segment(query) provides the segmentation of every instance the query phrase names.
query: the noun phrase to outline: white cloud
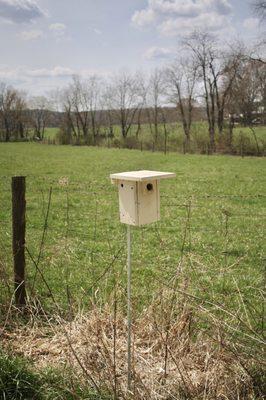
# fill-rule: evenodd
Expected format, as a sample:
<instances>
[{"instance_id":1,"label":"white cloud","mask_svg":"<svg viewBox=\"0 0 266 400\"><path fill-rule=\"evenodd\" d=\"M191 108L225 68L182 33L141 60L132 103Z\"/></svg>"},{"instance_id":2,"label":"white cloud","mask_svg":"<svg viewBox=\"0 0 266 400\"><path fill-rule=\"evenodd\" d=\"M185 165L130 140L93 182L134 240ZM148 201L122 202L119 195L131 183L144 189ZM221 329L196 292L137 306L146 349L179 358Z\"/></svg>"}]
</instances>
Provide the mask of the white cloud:
<instances>
[{"instance_id":1,"label":"white cloud","mask_svg":"<svg viewBox=\"0 0 266 400\"><path fill-rule=\"evenodd\" d=\"M98 35L102 35L102 31L100 29L94 28L93 27L93 32Z\"/></svg>"},{"instance_id":2,"label":"white cloud","mask_svg":"<svg viewBox=\"0 0 266 400\"><path fill-rule=\"evenodd\" d=\"M232 8L228 0L148 0L148 4L146 8L135 12L132 17L133 24L139 27L145 27L150 25L154 25L162 35L177 35L185 31L187 32L196 29L218 30L230 24Z\"/></svg>"},{"instance_id":3,"label":"white cloud","mask_svg":"<svg viewBox=\"0 0 266 400\"><path fill-rule=\"evenodd\" d=\"M17 76L17 69L11 69L6 66L0 66L0 78L1 80L8 79L15 79Z\"/></svg>"},{"instance_id":4,"label":"white cloud","mask_svg":"<svg viewBox=\"0 0 266 400\"><path fill-rule=\"evenodd\" d=\"M31 70L25 71L27 75L27 76L45 78L51 77L51 78L55 77L60 78L70 77L74 75L75 72L71 68L59 66L55 66L54 68L50 69L46 68Z\"/></svg>"},{"instance_id":5,"label":"white cloud","mask_svg":"<svg viewBox=\"0 0 266 400\"><path fill-rule=\"evenodd\" d=\"M0 18L1 18L10 22L17 23L26 23L31 22L37 18L45 16L44 12L34 0L0 0Z\"/></svg>"},{"instance_id":6,"label":"white cloud","mask_svg":"<svg viewBox=\"0 0 266 400\"><path fill-rule=\"evenodd\" d=\"M92 69L74 69L64 66L57 66L50 68L44 68L34 69L24 66L20 66L16 68L11 68L6 65L0 65L0 82L2 81L19 89L28 92L32 95L44 95L48 91L60 88L64 88L72 79L73 75L79 75L85 79L91 76L100 76L103 78L110 76L110 71L106 70Z\"/></svg>"},{"instance_id":7,"label":"white cloud","mask_svg":"<svg viewBox=\"0 0 266 400\"><path fill-rule=\"evenodd\" d=\"M157 13L168 15L172 15L175 14L175 16L191 16L196 15L200 12L201 8L201 6L198 2L194 2L190 0L184 1L178 1L176 0L172 2L173 1L161 0L152 0L154 1L149 1L149 5L150 9Z\"/></svg>"},{"instance_id":8,"label":"white cloud","mask_svg":"<svg viewBox=\"0 0 266 400\"><path fill-rule=\"evenodd\" d=\"M207 0L206 3L209 3L209 8L206 9L210 11L215 11L217 14L222 15L231 15L233 10L233 8L230 2L230 0Z\"/></svg>"},{"instance_id":9,"label":"white cloud","mask_svg":"<svg viewBox=\"0 0 266 400\"><path fill-rule=\"evenodd\" d=\"M156 17L156 14L153 9L149 8L139 11L136 11L132 17L132 21L135 25L140 27L144 27L149 24L150 24L155 21Z\"/></svg>"},{"instance_id":10,"label":"white cloud","mask_svg":"<svg viewBox=\"0 0 266 400\"><path fill-rule=\"evenodd\" d=\"M243 21L243 27L246 29L250 30L254 30L258 28L259 26L259 20L260 19L256 18L250 17L252 18L248 18Z\"/></svg>"},{"instance_id":11,"label":"white cloud","mask_svg":"<svg viewBox=\"0 0 266 400\"><path fill-rule=\"evenodd\" d=\"M23 31L17 35L23 40L26 41L30 41L39 39L43 37L44 36L42 31L40 30L32 30L28 31Z\"/></svg>"},{"instance_id":12,"label":"white cloud","mask_svg":"<svg viewBox=\"0 0 266 400\"><path fill-rule=\"evenodd\" d=\"M32 95L44 95L48 91L58 88L62 88L70 82L73 74L77 72L67 67L58 66L51 68L32 69L25 66L20 66L16 68L10 68L7 66L0 65L0 82L2 81L17 88L17 89L22 90L28 92Z\"/></svg>"},{"instance_id":13,"label":"white cloud","mask_svg":"<svg viewBox=\"0 0 266 400\"><path fill-rule=\"evenodd\" d=\"M230 25L228 19L224 16L218 16L214 13L208 13L204 14L201 14L196 17L192 19L188 18L170 18L162 22L159 28L159 30L163 35L168 36L174 36L180 34L180 32L186 34L193 30L204 30L206 29L210 31L217 31L222 30L226 28L230 29Z\"/></svg>"},{"instance_id":14,"label":"white cloud","mask_svg":"<svg viewBox=\"0 0 266 400\"><path fill-rule=\"evenodd\" d=\"M0 65L0 80L7 80L11 81L33 79L49 79L54 78L63 79L70 78L74 75L79 75L83 77L88 77L94 75L98 75L105 76L109 74L109 71L90 69L73 69L69 67L61 66L57 66L50 68L46 68L32 69L24 66L20 66L16 68L10 68L5 65Z\"/></svg>"},{"instance_id":15,"label":"white cloud","mask_svg":"<svg viewBox=\"0 0 266 400\"><path fill-rule=\"evenodd\" d=\"M12 80L32 78L64 78L73 76L76 72L72 69L67 67L57 66L50 68L32 69L25 67L21 66L16 68L9 68L6 66L0 66L0 79L5 80L5 79Z\"/></svg>"},{"instance_id":16,"label":"white cloud","mask_svg":"<svg viewBox=\"0 0 266 400\"><path fill-rule=\"evenodd\" d=\"M148 60L164 59L172 57L174 53L173 49L161 47L159 47L154 46L150 48L145 52L144 57L145 58Z\"/></svg>"},{"instance_id":17,"label":"white cloud","mask_svg":"<svg viewBox=\"0 0 266 400\"><path fill-rule=\"evenodd\" d=\"M60 37L64 36L65 34L66 29L66 25L62 23L54 23L49 26L49 30L53 32L55 36Z\"/></svg>"}]
</instances>

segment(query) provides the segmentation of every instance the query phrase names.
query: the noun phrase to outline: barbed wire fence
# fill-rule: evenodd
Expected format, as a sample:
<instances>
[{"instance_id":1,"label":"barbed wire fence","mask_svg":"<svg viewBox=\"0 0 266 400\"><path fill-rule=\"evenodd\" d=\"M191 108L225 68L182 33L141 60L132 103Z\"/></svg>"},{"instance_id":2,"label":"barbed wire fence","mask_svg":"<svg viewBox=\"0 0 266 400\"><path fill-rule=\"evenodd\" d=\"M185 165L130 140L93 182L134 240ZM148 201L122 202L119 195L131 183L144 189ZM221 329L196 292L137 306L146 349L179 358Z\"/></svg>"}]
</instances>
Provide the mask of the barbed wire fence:
<instances>
[{"instance_id":1,"label":"barbed wire fence","mask_svg":"<svg viewBox=\"0 0 266 400\"><path fill-rule=\"evenodd\" d=\"M261 344L264 329L263 290L265 283L265 256L263 252L263 240L266 214L264 206L266 197L263 193L247 194L222 193L201 195L161 194L161 222L133 229L132 276L133 298L133 322L141 312L155 306L159 311L153 321L162 339L164 380L167 380L172 348L171 338L177 315L186 315L188 327L192 322L190 313L202 314L201 326L207 323L226 329L234 340L241 335L240 347L245 343L246 351L257 360L258 354L252 347L255 342ZM75 182L71 183L65 178L36 183L32 177L28 177L26 196L27 200L26 227L26 284L28 301L49 320L55 310L63 317L70 320L82 309L90 309L93 303L103 307L108 303L112 312L113 336L112 359L114 394L118 389L116 365L118 332L117 323L119 312L125 313L126 295L126 227L119 222L117 193L114 188L93 183ZM10 306L14 300L10 176L0 178L0 255L1 303L7 305L7 315L13 312ZM137 337L137 326L133 325L133 334Z\"/></svg>"},{"instance_id":2,"label":"barbed wire fence","mask_svg":"<svg viewBox=\"0 0 266 400\"><path fill-rule=\"evenodd\" d=\"M27 226L26 245L29 257L27 271L31 270L28 280L34 291L39 273L37 269L30 266L33 257L38 265L45 263L56 266L64 272L67 296L71 297L70 286L75 287L75 273L86 287L86 277L90 282L99 281L101 276L106 276L106 263L115 258L123 272L125 261L125 235L124 226L119 223L117 197L116 192L103 185L85 188L83 183L69 184L66 178L61 178L57 182L51 181L45 188L37 187L30 181L27 190ZM152 280L158 274L162 264L165 268L162 274L167 281L167 271L173 269L184 252L191 257L216 257L219 263L223 263L223 270L227 269L230 258L244 258L249 255L243 249L248 242L256 247L258 240L262 244L266 212L256 211L256 207L245 207L245 203L265 201L266 195L260 193L252 195L220 194L189 196L177 196L161 195L161 222L134 230L133 259L135 256L136 270L142 269L141 273L150 274ZM1 263L3 264L1 270L2 281L10 296L12 285L11 273L12 257L11 244L12 240L10 204L11 206L10 177L1 177L1 194L0 235ZM238 250L229 248L234 237L238 241ZM62 282L55 270L61 291ZM49 279L54 280L51 266ZM46 265L44 272L50 269ZM263 261L263 255L259 255Z\"/></svg>"}]
</instances>

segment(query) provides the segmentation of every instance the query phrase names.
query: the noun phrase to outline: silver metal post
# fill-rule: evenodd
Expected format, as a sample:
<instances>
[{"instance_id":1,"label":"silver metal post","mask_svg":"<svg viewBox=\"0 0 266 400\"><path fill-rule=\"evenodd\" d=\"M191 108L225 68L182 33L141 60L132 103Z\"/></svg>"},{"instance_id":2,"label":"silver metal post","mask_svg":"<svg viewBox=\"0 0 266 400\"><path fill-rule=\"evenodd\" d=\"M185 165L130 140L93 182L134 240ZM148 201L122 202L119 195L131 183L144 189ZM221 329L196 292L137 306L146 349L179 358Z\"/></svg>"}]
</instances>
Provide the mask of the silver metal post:
<instances>
[{"instance_id":1,"label":"silver metal post","mask_svg":"<svg viewBox=\"0 0 266 400\"><path fill-rule=\"evenodd\" d=\"M132 317L131 294L131 229L130 225L127 225L127 321L128 327L127 325L128 330L127 347L127 362L128 366L127 375L127 385L128 391L131 391L132 372L131 367L131 344L132 322Z\"/></svg>"}]
</instances>

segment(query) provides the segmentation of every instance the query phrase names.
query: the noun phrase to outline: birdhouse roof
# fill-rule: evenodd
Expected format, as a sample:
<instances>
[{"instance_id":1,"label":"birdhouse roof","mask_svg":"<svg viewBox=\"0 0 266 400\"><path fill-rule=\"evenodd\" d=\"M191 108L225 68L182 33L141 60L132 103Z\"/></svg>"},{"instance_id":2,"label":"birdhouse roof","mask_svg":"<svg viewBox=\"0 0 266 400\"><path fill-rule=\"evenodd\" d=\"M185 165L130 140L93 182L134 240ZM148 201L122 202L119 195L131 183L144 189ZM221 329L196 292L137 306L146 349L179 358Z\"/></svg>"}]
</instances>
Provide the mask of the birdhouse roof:
<instances>
[{"instance_id":1,"label":"birdhouse roof","mask_svg":"<svg viewBox=\"0 0 266 400\"><path fill-rule=\"evenodd\" d=\"M133 171L118 173L111 174L110 177L113 181L116 180L141 181L158 180L160 179L173 178L176 176L174 173L169 172L153 171L145 170L142 170L138 171Z\"/></svg>"}]
</instances>

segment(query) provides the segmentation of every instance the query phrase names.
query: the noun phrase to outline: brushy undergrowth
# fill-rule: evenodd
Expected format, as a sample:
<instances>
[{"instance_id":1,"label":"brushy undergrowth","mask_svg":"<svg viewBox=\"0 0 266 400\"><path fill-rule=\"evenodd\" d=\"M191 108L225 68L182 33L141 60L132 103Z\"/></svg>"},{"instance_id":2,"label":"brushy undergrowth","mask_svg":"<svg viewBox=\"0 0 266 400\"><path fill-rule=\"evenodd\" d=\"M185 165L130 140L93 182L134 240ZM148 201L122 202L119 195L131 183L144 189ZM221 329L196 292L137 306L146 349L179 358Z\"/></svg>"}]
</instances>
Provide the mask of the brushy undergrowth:
<instances>
[{"instance_id":1,"label":"brushy undergrowth","mask_svg":"<svg viewBox=\"0 0 266 400\"><path fill-rule=\"evenodd\" d=\"M46 375L42 392L47 396L39 399L107 399L105 393L111 393L110 398L116 399L153 400L185 399L206 400L245 400L262 399L265 390L262 347L264 342L262 335L258 335L234 314L225 324L225 316L230 310L222 310L222 315L208 309L204 303L190 296L185 288L181 290L177 282L173 282L175 290L159 292L151 305L139 315L134 317L133 330L133 363L132 367L133 385L131 394L127 389L127 331L125 314L118 309L123 294L118 289L113 292L113 301L103 307L92 304L89 311L78 314L69 322L58 315L54 322L47 316L41 319L30 313L29 323L2 331L4 347L33 361L37 369L43 371L48 368L64 369L64 376L58 385L59 377L51 373ZM30 375L30 384L35 388L44 376ZM85 388L96 393L96 397L84 397L84 391L79 388ZM78 380L80 386L73 384Z\"/></svg>"},{"instance_id":2,"label":"brushy undergrowth","mask_svg":"<svg viewBox=\"0 0 266 400\"><path fill-rule=\"evenodd\" d=\"M149 125L143 124L139 133L137 135L137 126L133 125L130 130L126 138L122 138L119 126L114 126L113 132L111 136L107 129L103 130L96 139L96 145L106 147L122 148L166 152L173 151L181 153L204 154L209 154L210 150L210 139L206 122L196 122L192 124L190 143L188 147L186 143L181 123L159 124L158 131L158 136L156 141L153 134L151 134ZM229 154L245 156L251 155L256 156L261 156L265 155L266 144L265 137L265 126L246 127L239 125L234 129L231 139L228 127L225 128L222 137L217 132L215 136L216 152L222 154ZM92 145L92 143L84 140L82 137L77 139L69 136L69 132L58 128L49 128L46 130L44 142L51 144L70 145Z\"/></svg>"}]
</instances>

